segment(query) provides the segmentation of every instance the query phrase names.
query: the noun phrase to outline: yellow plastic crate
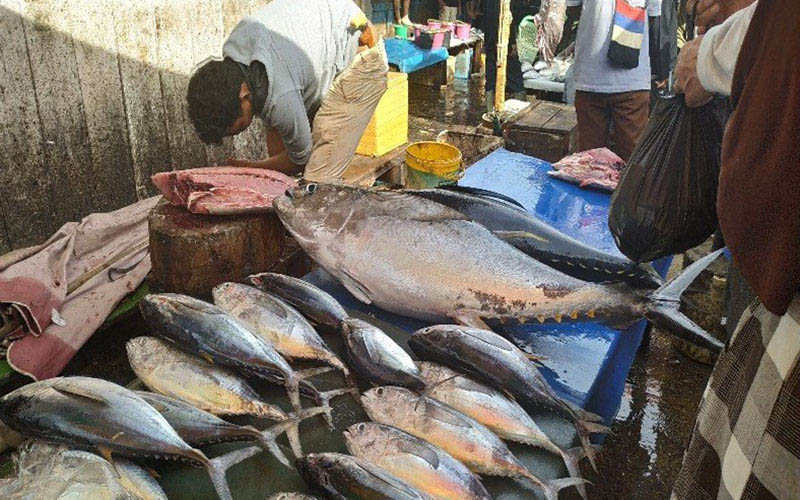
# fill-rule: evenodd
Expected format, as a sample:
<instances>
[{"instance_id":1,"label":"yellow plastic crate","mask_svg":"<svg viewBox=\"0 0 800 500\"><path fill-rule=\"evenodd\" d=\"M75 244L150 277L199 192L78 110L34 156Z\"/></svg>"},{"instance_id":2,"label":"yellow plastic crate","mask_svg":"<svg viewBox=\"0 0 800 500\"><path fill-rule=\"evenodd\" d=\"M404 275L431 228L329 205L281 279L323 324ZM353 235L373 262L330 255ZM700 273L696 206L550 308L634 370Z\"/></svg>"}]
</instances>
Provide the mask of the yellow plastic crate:
<instances>
[{"instance_id":1,"label":"yellow plastic crate","mask_svg":"<svg viewBox=\"0 0 800 500\"><path fill-rule=\"evenodd\" d=\"M382 97L364 133L356 150L357 154L368 156L380 156L408 142L408 78L406 73L389 72L388 77L388 87L386 92Z\"/></svg>"}]
</instances>

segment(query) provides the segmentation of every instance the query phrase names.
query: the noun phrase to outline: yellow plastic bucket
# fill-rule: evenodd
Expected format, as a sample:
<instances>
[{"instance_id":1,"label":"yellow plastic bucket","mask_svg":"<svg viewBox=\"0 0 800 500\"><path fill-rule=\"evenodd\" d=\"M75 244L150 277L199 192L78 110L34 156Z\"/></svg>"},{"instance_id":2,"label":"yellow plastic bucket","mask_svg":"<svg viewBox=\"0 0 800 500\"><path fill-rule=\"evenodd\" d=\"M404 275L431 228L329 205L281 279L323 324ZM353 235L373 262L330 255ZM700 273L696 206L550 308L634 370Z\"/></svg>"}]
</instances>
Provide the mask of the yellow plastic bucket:
<instances>
[{"instance_id":1,"label":"yellow plastic bucket","mask_svg":"<svg viewBox=\"0 0 800 500\"><path fill-rule=\"evenodd\" d=\"M462 154L459 149L449 144L438 142L418 142L408 145L406 152L406 162L409 168L407 174L406 187L416 189L429 188L444 184L449 184L457 182L463 174L462 161Z\"/></svg>"}]
</instances>

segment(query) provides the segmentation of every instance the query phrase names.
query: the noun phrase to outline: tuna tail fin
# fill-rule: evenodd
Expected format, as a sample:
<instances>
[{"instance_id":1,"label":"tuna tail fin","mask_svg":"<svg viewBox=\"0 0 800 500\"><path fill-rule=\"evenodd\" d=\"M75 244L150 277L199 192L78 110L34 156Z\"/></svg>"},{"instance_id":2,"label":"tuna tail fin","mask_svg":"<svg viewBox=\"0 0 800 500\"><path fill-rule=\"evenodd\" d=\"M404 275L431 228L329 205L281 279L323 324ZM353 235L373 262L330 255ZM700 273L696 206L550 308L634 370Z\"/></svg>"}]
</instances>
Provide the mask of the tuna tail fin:
<instances>
[{"instance_id":1,"label":"tuna tail fin","mask_svg":"<svg viewBox=\"0 0 800 500\"><path fill-rule=\"evenodd\" d=\"M207 461L205 465L210 477L212 483L218 495L221 500L232 500L232 495L226 479L226 473L229 468L238 463L260 452L260 448L256 447L247 447L219 457Z\"/></svg>"},{"instance_id":2,"label":"tuna tail fin","mask_svg":"<svg viewBox=\"0 0 800 500\"><path fill-rule=\"evenodd\" d=\"M288 419L278 424L280 432L285 432L291 448L297 458L304 456L300 439L299 430L299 424L304 420L320 414L328 413L331 408L324 406L309 408L290 414ZM281 424L287 424L282 427ZM271 427L268 431L272 429Z\"/></svg>"},{"instance_id":3,"label":"tuna tail fin","mask_svg":"<svg viewBox=\"0 0 800 500\"><path fill-rule=\"evenodd\" d=\"M255 428L251 428L253 437L261 448L265 451L273 455L276 459L289 468L294 468L278 445L276 439L281 433L286 432L289 427L296 424L291 418L287 418L287 420L277 423L262 431Z\"/></svg>"},{"instance_id":4,"label":"tuna tail fin","mask_svg":"<svg viewBox=\"0 0 800 500\"><path fill-rule=\"evenodd\" d=\"M723 344L689 318L679 311L681 295L703 270L721 254L723 249L711 253L687 267L682 273L672 279L648 296L648 300L644 307L644 315L651 323L677 337L699 347L718 353L722 350Z\"/></svg>"},{"instance_id":5,"label":"tuna tail fin","mask_svg":"<svg viewBox=\"0 0 800 500\"><path fill-rule=\"evenodd\" d=\"M586 457L588 458L594 470L597 471L596 456L597 458L597 448L590 441L590 435L597 433L607 433L609 428L601 424L594 422L581 421L576 422L575 427Z\"/></svg>"},{"instance_id":6,"label":"tuna tail fin","mask_svg":"<svg viewBox=\"0 0 800 500\"><path fill-rule=\"evenodd\" d=\"M334 426L332 420L332 409L330 405L330 401L337 397L347 394L352 394L359 403L359 392L357 386L355 387L348 386L348 387L321 392L316 390L313 395L316 402L319 407L325 408L324 417L330 429L333 430Z\"/></svg>"},{"instance_id":7,"label":"tuna tail fin","mask_svg":"<svg viewBox=\"0 0 800 500\"><path fill-rule=\"evenodd\" d=\"M583 479L581 473L579 465L580 460L587 456L585 449L581 446L566 450L562 450L561 455L568 472L571 478L579 479ZM588 500L585 484L581 483L575 485L582 498Z\"/></svg>"},{"instance_id":8,"label":"tuna tail fin","mask_svg":"<svg viewBox=\"0 0 800 500\"><path fill-rule=\"evenodd\" d=\"M603 422L603 417L599 415L592 412L587 411L568 401L564 399L560 400L568 407L570 412L574 415L577 420L588 422ZM608 427L603 431L592 431L595 432L608 432Z\"/></svg>"},{"instance_id":9,"label":"tuna tail fin","mask_svg":"<svg viewBox=\"0 0 800 500\"><path fill-rule=\"evenodd\" d=\"M547 500L558 500L558 493L560 490L570 486L574 486L583 485L587 481L581 478L565 478L541 482L537 485L542 489L544 495Z\"/></svg>"}]
</instances>

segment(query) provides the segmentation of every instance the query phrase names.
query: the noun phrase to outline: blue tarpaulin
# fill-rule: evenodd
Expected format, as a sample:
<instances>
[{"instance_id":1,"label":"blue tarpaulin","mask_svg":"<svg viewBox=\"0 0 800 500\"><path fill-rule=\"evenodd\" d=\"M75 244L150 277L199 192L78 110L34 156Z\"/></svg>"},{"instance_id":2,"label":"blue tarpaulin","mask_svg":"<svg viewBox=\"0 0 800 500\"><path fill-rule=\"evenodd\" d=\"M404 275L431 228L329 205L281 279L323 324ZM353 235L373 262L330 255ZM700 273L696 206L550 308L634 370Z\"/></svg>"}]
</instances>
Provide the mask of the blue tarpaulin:
<instances>
[{"instance_id":1,"label":"blue tarpaulin","mask_svg":"<svg viewBox=\"0 0 800 500\"><path fill-rule=\"evenodd\" d=\"M397 67L400 72L406 73L410 73L438 63L447 59L449 55L447 49L441 48L434 50L425 50L417 47L412 41L394 38L385 40L385 45L389 63Z\"/></svg>"}]
</instances>

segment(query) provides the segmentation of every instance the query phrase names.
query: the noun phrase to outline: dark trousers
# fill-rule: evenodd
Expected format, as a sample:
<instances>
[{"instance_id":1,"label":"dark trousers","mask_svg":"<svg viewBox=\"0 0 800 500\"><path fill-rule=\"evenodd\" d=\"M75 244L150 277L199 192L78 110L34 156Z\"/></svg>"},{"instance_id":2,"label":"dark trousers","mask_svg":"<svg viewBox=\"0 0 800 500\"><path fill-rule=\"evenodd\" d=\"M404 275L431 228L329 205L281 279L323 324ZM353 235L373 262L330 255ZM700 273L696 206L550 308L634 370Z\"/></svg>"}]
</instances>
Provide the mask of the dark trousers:
<instances>
[{"instance_id":1,"label":"dark trousers","mask_svg":"<svg viewBox=\"0 0 800 500\"><path fill-rule=\"evenodd\" d=\"M525 91L521 68L521 64L518 57L509 55L507 59L506 82L506 93L516 93ZM497 66L497 48L495 44L486 46L486 74L485 91L494 91L496 86Z\"/></svg>"},{"instance_id":2,"label":"dark trousers","mask_svg":"<svg viewBox=\"0 0 800 500\"><path fill-rule=\"evenodd\" d=\"M591 149L606 147L612 150L625 161L629 159L636 143L644 129L649 117L650 91L636 91L610 94L580 91L576 91L575 102L578 125L578 150L583 151Z\"/></svg>"}]
</instances>

